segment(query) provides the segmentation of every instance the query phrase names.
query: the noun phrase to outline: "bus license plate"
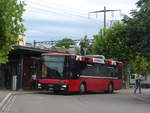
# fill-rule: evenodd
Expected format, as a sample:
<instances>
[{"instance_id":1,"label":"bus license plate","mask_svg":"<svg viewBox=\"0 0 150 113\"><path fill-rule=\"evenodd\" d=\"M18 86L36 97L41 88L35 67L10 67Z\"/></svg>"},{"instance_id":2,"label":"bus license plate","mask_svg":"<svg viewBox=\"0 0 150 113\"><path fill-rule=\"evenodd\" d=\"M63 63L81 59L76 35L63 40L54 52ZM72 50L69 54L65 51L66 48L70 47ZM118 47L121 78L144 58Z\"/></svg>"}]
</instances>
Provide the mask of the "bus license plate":
<instances>
[{"instance_id":1,"label":"bus license plate","mask_svg":"<svg viewBox=\"0 0 150 113\"><path fill-rule=\"evenodd\" d=\"M55 85L51 84L48 84L49 87L53 87Z\"/></svg>"}]
</instances>

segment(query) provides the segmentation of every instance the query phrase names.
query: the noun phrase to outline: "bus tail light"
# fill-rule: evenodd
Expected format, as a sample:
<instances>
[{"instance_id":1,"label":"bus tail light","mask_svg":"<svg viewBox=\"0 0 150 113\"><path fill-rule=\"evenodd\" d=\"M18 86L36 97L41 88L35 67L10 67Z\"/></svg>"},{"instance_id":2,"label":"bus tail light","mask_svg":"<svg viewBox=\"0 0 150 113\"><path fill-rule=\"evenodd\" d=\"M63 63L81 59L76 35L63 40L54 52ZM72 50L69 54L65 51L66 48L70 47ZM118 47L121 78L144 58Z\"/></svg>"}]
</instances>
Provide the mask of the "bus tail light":
<instances>
[{"instance_id":1,"label":"bus tail light","mask_svg":"<svg viewBox=\"0 0 150 113\"><path fill-rule=\"evenodd\" d=\"M89 60L89 62L93 62L93 58L89 58L88 62Z\"/></svg>"}]
</instances>

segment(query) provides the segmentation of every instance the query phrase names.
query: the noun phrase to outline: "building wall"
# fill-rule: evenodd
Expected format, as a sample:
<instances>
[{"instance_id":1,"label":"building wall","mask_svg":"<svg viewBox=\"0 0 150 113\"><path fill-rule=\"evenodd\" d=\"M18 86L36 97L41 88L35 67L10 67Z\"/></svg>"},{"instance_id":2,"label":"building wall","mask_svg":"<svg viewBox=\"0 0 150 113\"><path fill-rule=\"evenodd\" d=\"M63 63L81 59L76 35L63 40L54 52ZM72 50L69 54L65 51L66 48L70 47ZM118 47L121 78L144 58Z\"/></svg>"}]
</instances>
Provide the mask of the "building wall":
<instances>
[{"instance_id":1,"label":"building wall","mask_svg":"<svg viewBox=\"0 0 150 113\"><path fill-rule=\"evenodd\" d=\"M28 88L30 88L31 84L31 78L32 72L35 72L37 76L37 78L40 74L40 59L41 53L49 52L48 50L44 50L36 48L23 46L14 46L15 49L10 52L9 57L9 62L7 64L3 65L0 64L0 88L11 88L12 83L12 79L15 74L17 77L17 89ZM34 67L35 65L35 69ZM25 42L24 43L25 45Z\"/></svg>"},{"instance_id":2,"label":"building wall","mask_svg":"<svg viewBox=\"0 0 150 113\"><path fill-rule=\"evenodd\" d=\"M24 55L23 58L23 70L20 68L22 68L20 60L21 60L19 55L15 56L16 55L9 57L9 61L8 63L4 65L0 65L0 88L2 88L11 89L12 87L12 79L15 74L17 77L17 89L21 89L19 88L23 87L23 89L30 89L31 87L31 77L33 73L36 73L37 77L37 79L40 74L40 63L39 59L41 58L37 57L33 57L32 55L28 56L30 55ZM23 75L20 74L24 73L23 74ZM22 87L21 85L22 82Z\"/></svg>"},{"instance_id":3,"label":"building wall","mask_svg":"<svg viewBox=\"0 0 150 113\"><path fill-rule=\"evenodd\" d=\"M24 89L30 89L32 84L32 76L34 73L37 77L38 78L39 73L40 75L40 64L39 57L27 56L25 56L24 59L24 69L22 70L24 70L23 74L24 72L23 77L23 85Z\"/></svg>"},{"instance_id":4,"label":"building wall","mask_svg":"<svg viewBox=\"0 0 150 113\"><path fill-rule=\"evenodd\" d=\"M24 70L23 74L24 72L23 81L23 86L25 89L29 89L30 88L32 83L31 84L32 80L31 82L32 79L31 76L32 78L32 72L33 74L35 70L36 69L32 67L36 66L34 64L34 60L30 57L32 56L25 56L24 59Z\"/></svg>"},{"instance_id":5,"label":"building wall","mask_svg":"<svg viewBox=\"0 0 150 113\"><path fill-rule=\"evenodd\" d=\"M5 80L4 75L5 77L4 69L4 65L0 64L0 89L3 88L4 88L4 82Z\"/></svg>"},{"instance_id":6,"label":"building wall","mask_svg":"<svg viewBox=\"0 0 150 113\"><path fill-rule=\"evenodd\" d=\"M20 40L17 45L24 46L26 46L26 37L23 35L19 35L19 40Z\"/></svg>"}]
</instances>

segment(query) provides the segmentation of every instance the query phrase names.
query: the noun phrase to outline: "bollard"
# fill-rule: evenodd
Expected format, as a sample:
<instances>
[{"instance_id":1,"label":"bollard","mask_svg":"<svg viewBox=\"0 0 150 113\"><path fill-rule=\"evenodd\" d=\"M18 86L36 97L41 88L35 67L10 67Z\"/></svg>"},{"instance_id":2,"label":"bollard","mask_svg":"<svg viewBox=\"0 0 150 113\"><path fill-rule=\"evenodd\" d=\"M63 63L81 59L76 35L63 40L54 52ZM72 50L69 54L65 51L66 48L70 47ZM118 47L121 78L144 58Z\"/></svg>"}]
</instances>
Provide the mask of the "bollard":
<instances>
[{"instance_id":1,"label":"bollard","mask_svg":"<svg viewBox=\"0 0 150 113\"><path fill-rule=\"evenodd\" d=\"M17 75L13 75L12 84L12 90L15 91L17 90Z\"/></svg>"}]
</instances>

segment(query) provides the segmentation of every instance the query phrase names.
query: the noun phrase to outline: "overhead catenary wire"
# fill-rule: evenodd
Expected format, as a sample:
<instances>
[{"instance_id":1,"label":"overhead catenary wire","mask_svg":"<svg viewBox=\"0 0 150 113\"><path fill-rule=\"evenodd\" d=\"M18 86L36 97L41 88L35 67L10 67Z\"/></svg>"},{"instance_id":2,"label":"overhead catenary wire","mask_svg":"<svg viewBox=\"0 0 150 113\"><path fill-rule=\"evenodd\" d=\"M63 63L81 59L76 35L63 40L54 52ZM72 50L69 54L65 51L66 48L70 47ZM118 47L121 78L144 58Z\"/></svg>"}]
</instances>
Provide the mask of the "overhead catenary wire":
<instances>
[{"instance_id":1,"label":"overhead catenary wire","mask_svg":"<svg viewBox=\"0 0 150 113\"><path fill-rule=\"evenodd\" d=\"M99 24L95 21L97 20L92 19L94 20L89 20L88 18L77 15L72 14L70 13L71 14L66 13L62 13L57 11L51 10L47 8L47 9L39 7L34 6L36 5L28 4L28 6L29 6L34 9L36 10L34 11L38 10L36 11L44 12L44 13L41 13L40 12L40 16L41 14L45 15L43 14L46 13L47 13L47 15L51 16L50 13L54 14L55 15L64 16L64 17L68 16L69 19L71 17L69 16L79 18L81 19L90 21L96 24ZM30 8L30 10L31 11L27 10L28 11L31 13L32 12ZM38 12L36 12L37 13L38 15ZM39 5L38 4L38 6L39 6Z\"/></svg>"},{"instance_id":2,"label":"overhead catenary wire","mask_svg":"<svg viewBox=\"0 0 150 113\"><path fill-rule=\"evenodd\" d=\"M49 6L59 9L63 9L61 10L65 9L69 10L69 11L83 15L84 13L86 15L88 11L89 10L85 10L81 9L83 10L79 9L70 7L62 5L60 5L53 3L49 3L46 1L40 0L36 0L39 1L41 3L46 5Z\"/></svg>"},{"instance_id":3,"label":"overhead catenary wire","mask_svg":"<svg viewBox=\"0 0 150 113\"><path fill-rule=\"evenodd\" d=\"M65 14L59 15L59 13L52 11L51 11L44 9L39 8L32 6L31 7L33 8L31 12L31 9L28 14L31 13L32 14L41 16L41 15L45 16L46 13L46 16L51 18L52 15L49 13L55 14L53 15L65 16L63 17L67 18L65 17L69 15ZM98 25L98 22L97 22L93 20L89 20L84 18L80 18L80 19L89 21L93 23L94 24ZM69 21L71 17L75 17L78 18L75 16L71 15L68 17ZM74 18L73 18L70 20L76 22L78 21ZM86 22L84 21L80 21L80 23L82 22ZM44 11L44 13L40 13L43 12ZM87 24L89 24L88 22ZM38 12L38 10L39 10L39 11Z\"/></svg>"},{"instance_id":4,"label":"overhead catenary wire","mask_svg":"<svg viewBox=\"0 0 150 113\"><path fill-rule=\"evenodd\" d=\"M47 0L36 0L36 4L37 2L41 4L42 4L53 7L59 9L66 9L73 12L84 14L86 13L86 15L88 11L89 13L89 10L86 10L74 8L62 5L57 4L50 2L45 1ZM31 2L31 0L24 0L30 2ZM32 1L32 2L33 2L34 1ZM35 4L35 1L34 2Z\"/></svg>"},{"instance_id":5,"label":"overhead catenary wire","mask_svg":"<svg viewBox=\"0 0 150 113\"><path fill-rule=\"evenodd\" d=\"M97 22L95 20L97 19L94 19L90 20L86 17L87 15L86 13L86 16L81 15L80 14L82 13L78 13L75 11L69 11L71 10L75 10L73 9L72 9L64 11L62 7L62 11L61 9L60 11L61 8L55 8L51 6L49 6L49 4L44 3L40 3L34 2L30 0L24 0L29 2L25 3L28 5L25 7L29 7L27 6L31 7L31 9L29 8L27 9L27 13L25 14L32 13L39 15L44 15L46 12L46 16L52 17L51 13L52 14L59 16L65 16L63 17L68 18L69 21L70 17L71 19L72 17L71 21L77 21L77 18L83 19L80 21L79 20L80 23L84 22L85 24L85 21L88 25L89 24L91 23L87 23L85 20L90 21L88 22L92 22L92 24L97 24L95 25L99 26L99 23L95 23ZM77 35L73 33L70 33L71 35L69 36L68 34L67 37L81 37L80 35ZM53 32L49 31L46 32L49 33L51 35L53 35ZM39 32L44 32L40 30L39 30ZM74 34L74 36L72 36L72 34ZM76 18L72 18L74 17L76 17ZM51 21L51 20L52 19L48 20ZM36 0L38 1L40 0ZM37 13L34 13L35 12ZM56 32L55 33L56 35Z\"/></svg>"},{"instance_id":6,"label":"overhead catenary wire","mask_svg":"<svg viewBox=\"0 0 150 113\"><path fill-rule=\"evenodd\" d=\"M42 7L42 9L48 9L48 11L58 13L56 14L60 13L58 14L63 14L63 16L65 12L65 16L67 13L67 15L71 15L76 16L82 18L87 19L87 16L84 16L77 14L68 12L68 11L63 10L63 13L61 8L61 10L57 8L52 7L47 5L36 2L31 1L29 2L28 0L28 6L29 4L33 6L34 5L36 5ZM85 14L87 15L87 13Z\"/></svg>"},{"instance_id":7,"label":"overhead catenary wire","mask_svg":"<svg viewBox=\"0 0 150 113\"><path fill-rule=\"evenodd\" d=\"M30 0L23 0L29 3L27 4L30 5L33 9L33 7L37 9L38 11L38 9L44 12L45 14L45 12L50 13L54 13L52 14L64 16L66 17L66 16L76 17L77 19L77 17L81 19L81 18L84 19L88 19L93 22L97 24L99 24L98 19L95 19L91 18L89 19L89 16L90 15L86 16L82 16L85 14L79 15L80 13L78 12L76 12L75 14L75 10L78 10L81 12L81 10L79 9L77 9L60 5L56 4L53 3L51 4L55 6L51 6L50 2L48 2L44 0L45 1L41 0L36 0L36 3L34 0L34 2ZM64 11L63 9L65 9L74 10L74 11L70 11L70 12L68 11ZM34 6L37 5L38 7L36 7ZM39 8L40 5L40 7L41 7L43 8ZM63 8L61 9L60 6ZM71 12L72 12L73 13L69 13ZM87 12L86 15L88 14ZM69 18L71 17L67 17ZM97 16L97 13L96 14Z\"/></svg>"},{"instance_id":8,"label":"overhead catenary wire","mask_svg":"<svg viewBox=\"0 0 150 113\"><path fill-rule=\"evenodd\" d=\"M34 28L34 30L37 29L39 32L44 33L49 33L49 35L57 34L56 33L56 32L52 32L51 30L49 31L41 30L40 28L40 30L37 28ZM81 37L78 35L73 33L69 33L70 34L66 36L62 36L65 37ZM41 13L36 13L39 14L43 14ZM59 34L62 33L64 32L60 32ZM31 12L29 13L33 13L35 12ZM32 35L27 35L30 36ZM37 11L36 9L35 11ZM38 9L39 9L39 8L38 7ZM48 13L49 13L49 12L48 11ZM54 13L55 13L55 12L54 11ZM50 15L49 14L49 16L50 16ZM58 33L58 30L57 32ZM89 33L89 35L90 35L90 34ZM92 35L91 34L91 36L92 36ZM48 35L48 37L49 37L49 36ZM52 36L50 36L50 37L51 37ZM68 33L67 33L67 34L68 34Z\"/></svg>"}]
</instances>

